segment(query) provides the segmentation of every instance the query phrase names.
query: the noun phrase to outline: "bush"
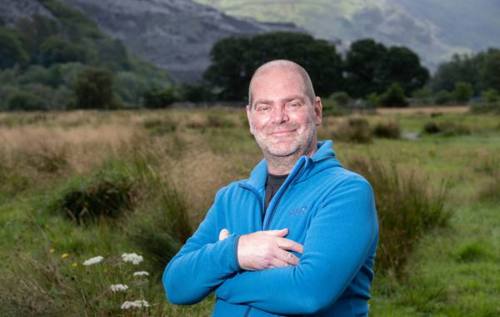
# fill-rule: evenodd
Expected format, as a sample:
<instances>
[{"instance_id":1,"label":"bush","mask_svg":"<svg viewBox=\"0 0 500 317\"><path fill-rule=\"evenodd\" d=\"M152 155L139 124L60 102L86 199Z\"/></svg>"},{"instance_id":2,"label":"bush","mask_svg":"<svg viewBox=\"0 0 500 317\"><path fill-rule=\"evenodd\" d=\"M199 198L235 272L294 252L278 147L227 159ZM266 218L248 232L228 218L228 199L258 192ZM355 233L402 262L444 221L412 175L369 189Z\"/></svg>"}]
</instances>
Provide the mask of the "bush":
<instances>
[{"instance_id":1,"label":"bush","mask_svg":"<svg viewBox=\"0 0 500 317\"><path fill-rule=\"evenodd\" d=\"M368 159L360 158L353 158L348 163L349 168L359 173L368 179L375 192L380 232L380 242L376 260L377 270L384 272L392 271L400 276L413 247L420 237L434 228L446 225L450 214L445 208L446 187L444 183L438 188L433 188L428 178L418 175L416 171L400 172L394 164L390 165L381 163L379 159L373 158Z\"/></svg>"},{"instance_id":2,"label":"bush","mask_svg":"<svg viewBox=\"0 0 500 317\"><path fill-rule=\"evenodd\" d=\"M85 109L112 109L118 107L113 96L113 76L111 72L105 69L89 67L79 74L75 84L74 90L76 97L77 107Z\"/></svg>"},{"instance_id":3,"label":"bush","mask_svg":"<svg viewBox=\"0 0 500 317\"><path fill-rule=\"evenodd\" d=\"M468 83L464 82L457 82L459 83L455 83L455 87L453 93L454 100L459 103L467 103L470 99L472 97L473 91L472 85Z\"/></svg>"},{"instance_id":4,"label":"bush","mask_svg":"<svg viewBox=\"0 0 500 317\"><path fill-rule=\"evenodd\" d=\"M153 88L145 92L143 96L143 106L147 108L157 109L161 108L165 108L169 106L173 103L178 100L175 90L172 88L167 88L162 90L157 88Z\"/></svg>"},{"instance_id":5,"label":"bush","mask_svg":"<svg viewBox=\"0 0 500 317\"><path fill-rule=\"evenodd\" d=\"M7 102L7 109L11 111L27 111L46 110L46 101L39 97L29 92L17 92L10 96Z\"/></svg>"},{"instance_id":6,"label":"bush","mask_svg":"<svg viewBox=\"0 0 500 317\"><path fill-rule=\"evenodd\" d=\"M338 126L333 133L333 138L340 141L358 143L372 143L372 132L369 125L368 121L363 118L353 117L346 120L348 121L341 122Z\"/></svg>"},{"instance_id":7,"label":"bush","mask_svg":"<svg viewBox=\"0 0 500 317\"><path fill-rule=\"evenodd\" d=\"M339 92L336 92L331 95L330 95L329 99L333 100L336 104L342 107L344 107L348 106L351 101L351 99L349 95L345 92L341 92L343 91Z\"/></svg>"},{"instance_id":8,"label":"bush","mask_svg":"<svg viewBox=\"0 0 500 317\"><path fill-rule=\"evenodd\" d=\"M495 89L489 89L484 91L483 91L481 95L481 100L486 103L495 103L499 101L500 101L500 97L498 93Z\"/></svg>"},{"instance_id":9,"label":"bush","mask_svg":"<svg viewBox=\"0 0 500 317\"><path fill-rule=\"evenodd\" d=\"M103 218L117 218L125 212L132 209L134 201L134 183L133 179L127 170L122 167L118 167L109 165L88 178L79 177L69 182L52 203L49 208L55 212L62 213L78 224L86 224L98 221Z\"/></svg>"},{"instance_id":10,"label":"bush","mask_svg":"<svg viewBox=\"0 0 500 317\"><path fill-rule=\"evenodd\" d=\"M338 103L332 99L328 98L321 101L323 106L322 112L323 116L340 116L349 114L352 112L351 109L344 107L340 107Z\"/></svg>"},{"instance_id":11,"label":"bush","mask_svg":"<svg viewBox=\"0 0 500 317\"><path fill-rule=\"evenodd\" d=\"M399 124L395 122L380 122L378 123L377 123L373 130L373 133L376 137L393 139L397 139L401 137L401 130Z\"/></svg>"},{"instance_id":12,"label":"bush","mask_svg":"<svg viewBox=\"0 0 500 317\"><path fill-rule=\"evenodd\" d=\"M393 83L380 98L380 103L382 106L389 107L403 107L408 106L408 102L404 93L404 91L401 86L397 83Z\"/></svg>"},{"instance_id":13,"label":"bush","mask_svg":"<svg viewBox=\"0 0 500 317\"><path fill-rule=\"evenodd\" d=\"M465 125L447 121L443 122L436 122L432 121L428 122L424 125L423 132L429 134L440 134L444 136L449 136L466 135L472 133L469 127Z\"/></svg>"},{"instance_id":14,"label":"bush","mask_svg":"<svg viewBox=\"0 0 500 317\"><path fill-rule=\"evenodd\" d=\"M442 90L435 94L434 102L438 105L442 105L449 104L452 100L452 95L449 91L443 90Z\"/></svg>"}]
</instances>

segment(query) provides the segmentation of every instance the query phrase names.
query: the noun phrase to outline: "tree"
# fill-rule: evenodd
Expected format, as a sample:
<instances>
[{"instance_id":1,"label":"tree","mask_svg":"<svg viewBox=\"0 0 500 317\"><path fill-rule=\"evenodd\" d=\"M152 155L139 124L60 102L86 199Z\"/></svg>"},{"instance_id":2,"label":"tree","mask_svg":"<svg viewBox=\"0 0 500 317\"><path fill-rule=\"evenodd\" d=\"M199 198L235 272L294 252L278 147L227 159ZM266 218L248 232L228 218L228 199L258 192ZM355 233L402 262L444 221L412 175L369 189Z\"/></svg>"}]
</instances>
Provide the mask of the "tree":
<instances>
[{"instance_id":1,"label":"tree","mask_svg":"<svg viewBox=\"0 0 500 317\"><path fill-rule=\"evenodd\" d=\"M459 82L455 84L455 87L453 93L454 100L459 103L467 103L470 99L472 97L473 93L472 85L468 83L464 82Z\"/></svg>"},{"instance_id":2,"label":"tree","mask_svg":"<svg viewBox=\"0 0 500 317\"><path fill-rule=\"evenodd\" d=\"M380 103L382 106L389 107L403 107L408 106L408 103L405 96L403 88L401 87L399 83L393 83L387 90L380 98Z\"/></svg>"},{"instance_id":3,"label":"tree","mask_svg":"<svg viewBox=\"0 0 500 317\"><path fill-rule=\"evenodd\" d=\"M178 100L175 90L171 87L163 89L154 88L149 90L144 93L144 107L149 108L165 108L173 103Z\"/></svg>"},{"instance_id":4,"label":"tree","mask_svg":"<svg viewBox=\"0 0 500 317\"><path fill-rule=\"evenodd\" d=\"M257 35L251 38L239 38L233 37L224 39L215 44L211 52L211 59L212 63L203 76L212 87L218 92L219 98L226 100L244 100L247 95L248 83L253 73L259 65L274 59L289 59L303 66L308 72L315 86L315 90L318 95L326 96L336 90L340 89L342 85L341 64L341 58L334 45L322 40L318 40L306 34L283 32L276 32Z\"/></svg>"},{"instance_id":5,"label":"tree","mask_svg":"<svg viewBox=\"0 0 500 317\"><path fill-rule=\"evenodd\" d=\"M353 97L364 97L372 93L380 94L387 90L394 83L398 83L408 95L413 91L424 86L429 78L429 73L427 69L420 64L420 59L417 54L412 51L408 48L402 46L386 47L382 44L376 42L372 39L363 39L354 42L347 53L345 63L345 70L347 81L347 90Z\"/></svg>"},{"instance_id":6,"label":"tree","mask_svg":"<svg viewBox=\"0 0 500 317\"><path fill-rule=\"evenodd\" d=\"M70 43L57 36L51 36L42 43L40 47L40 61L43 65L48 66L56 63L79 62L85 62L85 53L84 49L75 44Z\"/></svg>"},{"instance_id":7,"label":"tree","mask_svg":"<svg viewBox=\"0 0 500 317\"><path fill-rule=\"evenodd\" d=\"M74 91L78 108L91 109L111 109L116 107L116 103L113 97L113 76L111 72L105 69L89 67L79 74L75 84Z\"/></svg>"},{"instance_id":8,"label":"tree","mask_svg":"<svg viewBox=\"0 0 500 317\"><path fill-rule=\"evenodd\" d=\"M30 58L24 49L18 36L15 31L2 27L0 27L0 69L10 68L17 64L22 65L26 64Z\"/></svg>"}]
</instances>

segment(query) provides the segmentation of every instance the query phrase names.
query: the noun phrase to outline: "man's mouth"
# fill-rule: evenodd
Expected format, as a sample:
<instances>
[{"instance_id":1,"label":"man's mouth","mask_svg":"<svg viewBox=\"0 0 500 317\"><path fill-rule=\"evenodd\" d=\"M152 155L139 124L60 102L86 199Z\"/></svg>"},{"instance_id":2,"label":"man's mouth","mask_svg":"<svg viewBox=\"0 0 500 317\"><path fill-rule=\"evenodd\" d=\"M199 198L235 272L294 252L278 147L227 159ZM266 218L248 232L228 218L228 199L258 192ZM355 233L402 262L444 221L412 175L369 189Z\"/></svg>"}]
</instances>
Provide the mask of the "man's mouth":
<instances>
[{"instance_id":1,"label":"man's mouth","mask_svg":"<svg viewBox=\"0 0 500 317\"><path fill-rule=\"evenodd\" d=\"M288 130L280 130L272 132L271 135L276 136L285 136L291 134L295 132L295 129L290 129Z\"/></svg>"}]
</instances>

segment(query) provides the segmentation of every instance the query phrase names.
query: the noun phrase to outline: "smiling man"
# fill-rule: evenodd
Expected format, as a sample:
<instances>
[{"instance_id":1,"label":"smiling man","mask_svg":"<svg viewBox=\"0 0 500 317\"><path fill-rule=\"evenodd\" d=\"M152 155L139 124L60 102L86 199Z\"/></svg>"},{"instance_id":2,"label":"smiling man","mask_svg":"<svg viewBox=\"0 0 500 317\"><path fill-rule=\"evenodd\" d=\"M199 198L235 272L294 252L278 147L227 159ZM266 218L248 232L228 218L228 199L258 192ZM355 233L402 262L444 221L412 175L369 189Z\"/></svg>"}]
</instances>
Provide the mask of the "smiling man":
<instances>
[{"instance_id":1,"label":"smiling man","mask_svg":"<svg viewBox=\"0 0 500 317\"><path fill-rule=\"evenodd\" d=\"M176 304L190 304L198 302L214 291L217 296L213 316L279 316L294 315L317 316L368 316L368 303L378 236L378 228L373 193L370 185L363 177L343 168L336 158L331 141L317 142L317 127L321 124L322 114L321 98L316 97L309 75L299 64L285 60L275 60L258 67L252 78L249 89L249 103L246 109L251 131L265 158L252 170L249 178L229 184L217 193L214 203L197 230L165 268L163 282L168 300Z\"/></svg>"}]
</instances>

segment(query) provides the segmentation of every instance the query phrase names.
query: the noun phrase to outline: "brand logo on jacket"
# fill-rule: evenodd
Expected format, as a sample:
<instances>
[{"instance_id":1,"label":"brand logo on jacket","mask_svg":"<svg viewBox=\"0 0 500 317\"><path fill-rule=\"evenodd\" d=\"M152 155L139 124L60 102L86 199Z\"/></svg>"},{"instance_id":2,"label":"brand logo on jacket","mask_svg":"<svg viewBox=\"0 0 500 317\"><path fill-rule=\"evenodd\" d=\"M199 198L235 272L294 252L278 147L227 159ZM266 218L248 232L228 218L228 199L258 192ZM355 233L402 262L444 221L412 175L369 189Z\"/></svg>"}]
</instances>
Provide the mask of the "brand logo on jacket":
<instances>
[{"instance_id":1,"label":"brand logo on jacket","mask_svg":"<svg viewBox=\"0 0 500 317\"><path fill-rule=\"evenodd\" d=\"M303 215L307 212L308 208L305 206L297 208L296 208L289 211L289 214L294 216L297 215Z\"/></svg>"}]
</instances>

